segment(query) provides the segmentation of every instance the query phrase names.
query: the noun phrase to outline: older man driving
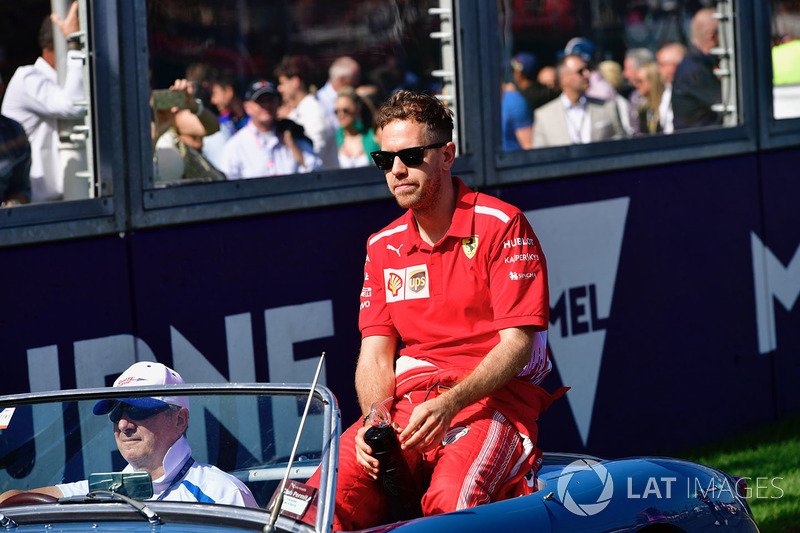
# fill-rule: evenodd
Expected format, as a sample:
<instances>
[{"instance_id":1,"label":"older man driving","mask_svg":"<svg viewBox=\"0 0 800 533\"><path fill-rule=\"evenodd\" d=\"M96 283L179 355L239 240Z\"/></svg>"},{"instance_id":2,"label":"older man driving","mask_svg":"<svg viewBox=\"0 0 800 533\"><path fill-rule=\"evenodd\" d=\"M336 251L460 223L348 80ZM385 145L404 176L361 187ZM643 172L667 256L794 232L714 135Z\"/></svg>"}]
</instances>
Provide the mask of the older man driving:
<instances>
[{"instance_id":1,"label":"older man driving","mask_svg":"<svg viewBox=\"0 0 800 533\"><path fill-rule=\"evenodd\" d=\"M122 472L148 472L153 480L153 499L161 500L214 503L254 507L258 506L253 496L244 483L214 466L197 462L192 458L191 449L184 436L189 420L189 401L187 396L164 396L99 401L93 408L94 415L107 415L113 425L116 444L122 456L129 463ZM178 373L162 364L153 362L137 362L115 380L113 387L180 384L185 382ZM87 494L90 490L87 480L35 489L28 491L60 498ZM0 495L0 502L25 491L11 490Z\"/></svg>"}]
</instances>

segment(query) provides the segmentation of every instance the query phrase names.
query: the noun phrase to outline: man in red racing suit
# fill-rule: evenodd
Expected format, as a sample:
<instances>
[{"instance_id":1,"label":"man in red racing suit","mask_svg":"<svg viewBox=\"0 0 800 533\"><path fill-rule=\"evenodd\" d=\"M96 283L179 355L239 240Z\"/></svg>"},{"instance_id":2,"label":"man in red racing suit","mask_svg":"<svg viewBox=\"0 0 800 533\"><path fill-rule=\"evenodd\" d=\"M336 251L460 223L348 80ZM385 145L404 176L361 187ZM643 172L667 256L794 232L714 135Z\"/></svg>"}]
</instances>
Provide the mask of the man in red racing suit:
<instances>
[{"instance_id":1,"label":"man in red racing suit","mask_svg":"<svg viewBox=\"0 0 800 533\"><path fill-rule=\"evenodd\" d=\"M382 150L371 155L384 172L391 192L407 213L368 239L359 324L363 340L356 371L356 389L364 417L342 435L334 524L336 530L361 529L379 524L387 514L387 500L376 480L379 466L364 438L366 417L372 405L391 397L391 420L397 424L403 454L422 493L422 511L426 515L458 510L534 491L530 473L539 466L536 419L563 390L551 396L538 385L551 369L546 347L549 308L546 261L536 236L520 210L491 196L473 192L449 172L457 152L452 140L452 113L436 97L400 90L379 110L378 123L382 130Z\"/></svg>"}]
</instances>

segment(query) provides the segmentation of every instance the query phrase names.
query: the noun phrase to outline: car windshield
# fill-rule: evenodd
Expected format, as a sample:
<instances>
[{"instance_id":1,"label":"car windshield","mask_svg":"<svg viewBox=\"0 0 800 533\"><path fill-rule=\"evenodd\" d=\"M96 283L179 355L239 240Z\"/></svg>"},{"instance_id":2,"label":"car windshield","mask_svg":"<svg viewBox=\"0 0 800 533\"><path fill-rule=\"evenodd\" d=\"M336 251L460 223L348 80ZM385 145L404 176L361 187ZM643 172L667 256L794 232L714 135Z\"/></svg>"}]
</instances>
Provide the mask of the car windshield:
<instances>
[{"instance_id":1,"label":"car windshield","mask_svg":"<svg viewBox=\"0 0 800 533\"><path fill-rule=\"evenodd\" d=\"M27 490L90 479L92 474L122 471L128 463L118 449L112 420L120 418L119 410L94 409L100 403L112 407L127 398L187 397L189 405L189 423L184 435L191 449L191 456L196 462L213 465L243 481L252 493L259 507L266 510L286 470L309 395L309 387L285 385L216 386L193 385L172 387L165 393L164 387L128 387L22 395L0 398L0 494L10 489ZM327 475L336 470L327 468L336 452L334 435L338 432L338 412L332 394L325 387L317 387L308 405L308 413L293 461L290 478L304 483L321 465L322 479L318 496L322 499L334 481ZM320 522L312 515L306 518L320 529ZM144 414L133 410L124 413L133 418ZM323 520L323 513L320 509L318 519Z\"/></svg>"}]
</instances>

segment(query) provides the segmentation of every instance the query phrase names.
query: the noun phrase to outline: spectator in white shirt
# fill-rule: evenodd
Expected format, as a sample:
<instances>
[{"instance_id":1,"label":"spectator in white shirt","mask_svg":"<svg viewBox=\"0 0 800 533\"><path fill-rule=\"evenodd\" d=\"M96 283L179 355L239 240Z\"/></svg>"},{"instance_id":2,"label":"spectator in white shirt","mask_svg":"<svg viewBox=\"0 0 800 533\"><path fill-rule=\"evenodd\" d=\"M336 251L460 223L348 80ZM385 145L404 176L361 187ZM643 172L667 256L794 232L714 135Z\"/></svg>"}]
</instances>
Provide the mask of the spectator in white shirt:
<instances>
[{"instance_id":1,"label":"spectator in white shirt","mask_svg":"<svg viewBox=\"0 0 800 533\"><path fill-rule=\"evenodd\" d=\"M274 71L278 82L277 88L281 95L286 115L280 118L287 118L302 126L305 134L312 142L314 151L322 160L324 169L338 168L338 149L336 141L336 129L338 122L331 122L323 106L308 89L309 67L307 59L301 56L286 56Z\"/></svg>"},{"instance_id":2,"label":"spectator in white shirt","mask_svg":"<svg viewBox=\"0 0 800 533\"><path fill-rule=\"evenodd\" d=\"M310 141L297 135L299 129L290 121L278 121L277 112L280 102L280 94L272 83L262 80L252 84L246 93L244 107L250 119L247 125L228 140L223 151L220 169L230 180L303 173L322 169L322 161L314 152Z\"/></svg>"},{"instance_id":3,"label":"spectator in white shirt","mask_svg":"<svg viewBox=\"0 0 800 533\"><path fill-rule=\"evenodd\" d=\"M75 103L84 100L83 63L78 51L79 43L70 41L66 64L66 73L62 87L58 82L54 44L53 25L57 26L64 38L69 39L70 35L79 31L78 4L76 0L71 5L64 19L53 13L44 21L39 34L39 44L42 50L41 55L34 64L19 67L9 81L2 104L2 114L19 122L25 130L31 147L31 160L30 179L32 191L32 202L62 200L64 191L64 171L59 152L58 120L79 118L85 113L85 108Z\"/></svg>"},{"instance_id":4,"label":"spectator in white shirt","mask_svg":"<svg viewBox=\"0 0 800 533\"><path fill-rule=\"evenodd\" d=\"M316 96L325 109L330 122L335 125L338 123L335 109L339 91L346 87L358 88L360 78L360 65L356 60L348 56L343 56L334 60L328 70L328 79L324 85L316 92Z\"/></svg>"}]
</instances>

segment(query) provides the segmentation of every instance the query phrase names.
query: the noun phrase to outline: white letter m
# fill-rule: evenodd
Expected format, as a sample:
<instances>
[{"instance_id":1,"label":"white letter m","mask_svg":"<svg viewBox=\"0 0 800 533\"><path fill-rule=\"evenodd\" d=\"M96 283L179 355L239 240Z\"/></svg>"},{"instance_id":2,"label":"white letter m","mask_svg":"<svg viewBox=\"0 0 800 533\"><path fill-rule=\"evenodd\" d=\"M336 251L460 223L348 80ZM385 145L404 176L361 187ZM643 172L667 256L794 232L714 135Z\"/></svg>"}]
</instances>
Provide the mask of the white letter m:
<instances>
[{"instance_id":1,"label":"white letter m","mask_svg":"<svg viewBox=\"0 0 800 533\"><path fill-rule=\"evenodd\" d=\"M773 297L778 300L787 311L791 310L800 295L800 245L786 268L753 232L751 233L751 243L754 278L759 350L762 355L777 349L777 339L774 312L772 301Z\"/></svg>"}]
</instances>

